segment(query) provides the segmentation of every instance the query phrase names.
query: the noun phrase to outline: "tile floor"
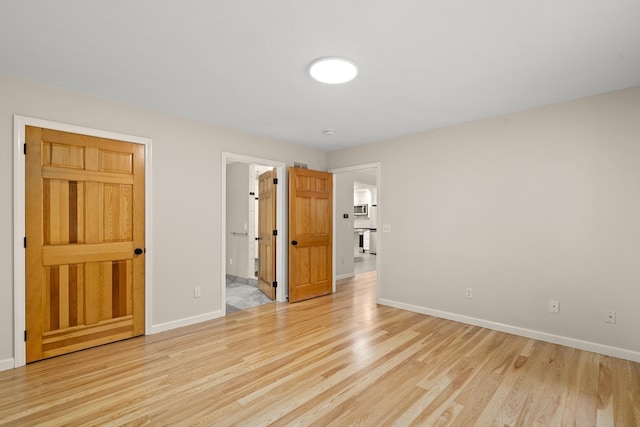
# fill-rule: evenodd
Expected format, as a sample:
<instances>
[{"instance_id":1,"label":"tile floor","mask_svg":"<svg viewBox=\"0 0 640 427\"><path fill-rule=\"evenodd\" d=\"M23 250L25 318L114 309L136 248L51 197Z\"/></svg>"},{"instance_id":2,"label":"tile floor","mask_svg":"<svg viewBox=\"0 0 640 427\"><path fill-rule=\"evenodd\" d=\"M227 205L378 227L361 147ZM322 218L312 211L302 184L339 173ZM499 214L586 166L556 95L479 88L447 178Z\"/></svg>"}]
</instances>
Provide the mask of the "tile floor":
<instances>
[{"instance_id":1,"label":"tile floor","mask_svg":"<svg viewBox=\"0 0 640 427\"><path fill-rule=\"evenodd\" d=\"M374 271L376 270L376 255L373 255L367 252L363 253L356 253L354 256L354 272L356 275L359 274Z\"/></svg>"},{"instance_id":2,"label":"tile floor","mask_svg":"<svg viewBox=\"0 0 640 427\"><path fill-rule=\"evenodd\" d=\"M236 277L238 276L226 275L226 312L229 313L273 302L257 288L257 279L247 279Z\"/></svg>"}]
</instances>

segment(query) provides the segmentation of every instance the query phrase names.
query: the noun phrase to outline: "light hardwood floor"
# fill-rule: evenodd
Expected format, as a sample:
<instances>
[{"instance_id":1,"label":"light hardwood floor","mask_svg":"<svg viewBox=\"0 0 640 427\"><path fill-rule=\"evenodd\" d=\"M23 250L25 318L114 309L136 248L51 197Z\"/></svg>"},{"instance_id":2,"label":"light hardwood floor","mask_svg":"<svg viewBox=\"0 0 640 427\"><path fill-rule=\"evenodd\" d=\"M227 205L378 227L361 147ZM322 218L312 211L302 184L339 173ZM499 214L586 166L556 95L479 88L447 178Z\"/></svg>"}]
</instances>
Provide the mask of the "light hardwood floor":
<instances>
[{"instance_id":1,"label":"light hardwood floor","mask_svg":"<svg viewBox=\"0 0 640 427\"><path fill-rule=\"evenodd\" d=\"M265 305L192 326L150 336L132 339L39 362L15 370L0 372L0 425L224 425L411 426L477 425L514 426L616 426L631 427L640 425L640 364L392 308L375 305L374 271L340 283L336 294L294 304L279 303Z\"/></svg>"}]
</instances>

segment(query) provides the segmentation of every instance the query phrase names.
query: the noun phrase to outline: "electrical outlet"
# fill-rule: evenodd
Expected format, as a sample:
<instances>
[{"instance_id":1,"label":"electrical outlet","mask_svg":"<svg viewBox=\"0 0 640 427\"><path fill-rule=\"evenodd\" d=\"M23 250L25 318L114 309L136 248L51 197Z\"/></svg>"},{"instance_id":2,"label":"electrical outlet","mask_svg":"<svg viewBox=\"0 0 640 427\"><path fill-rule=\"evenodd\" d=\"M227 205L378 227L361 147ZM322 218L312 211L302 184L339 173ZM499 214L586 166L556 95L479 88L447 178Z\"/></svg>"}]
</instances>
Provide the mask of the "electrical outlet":
<instances>
[{"instance_id":1,"label":"electrical outlet","mask_svg":"<svg viewBox=\"0 0 640 427\"><path fill-rule=\"evenodd\" d=\"M614 310L607 310L606 313L605 319L605 323L615 324L616 322L616 311Z\"/></svg>"},{"instance_id":2,"label":"electrical outlet","mask_svg":"<svg viewBox=\"0 0 640 427\"><path fill-rule=\"evenodd\" d=\"M383 233L390 233L391 231L391 225L389 224L383 224L382 229Z\"/></svg>"},{"instance_id":3,"label":"electrical outlet","mask_svg":"<svg viewBox=\"0 0 640 427\"><path fill-rule=\"evenodd\" d=\"M469 299L471 299L473 298L472 293L472 288L466 288L465 293L465 297Z\"/></svg>"},{"instance_id":4,"label":"electrical outlet","mask_svg":"<svg viewBox=\"0 0 640 427\"><path fill-rule=\"evenodd\" d=\"M200 288L199 286L194 288L194 298L200 298L201 296L201 286Z\"/></svg>"},{"instance_id":5,"label":"electrical outlet","mask_svg":"<svg viewBox=\"0 0 640 427\"><path fill-rule=\"evenodd\" d=\"M231 257L229 260L229 265L233 265L233 260Z\"/></svg>"},{"instance_id":6,"label":"electrical outlet","mask_svg":"<svg viewBox=\"0 0 640 427\"><path fill-rule=\"evenodd\" d=\"M549 300L549 312L555 313L559 313L559 301L555 300Z\"/></svg>"}]
</instances>

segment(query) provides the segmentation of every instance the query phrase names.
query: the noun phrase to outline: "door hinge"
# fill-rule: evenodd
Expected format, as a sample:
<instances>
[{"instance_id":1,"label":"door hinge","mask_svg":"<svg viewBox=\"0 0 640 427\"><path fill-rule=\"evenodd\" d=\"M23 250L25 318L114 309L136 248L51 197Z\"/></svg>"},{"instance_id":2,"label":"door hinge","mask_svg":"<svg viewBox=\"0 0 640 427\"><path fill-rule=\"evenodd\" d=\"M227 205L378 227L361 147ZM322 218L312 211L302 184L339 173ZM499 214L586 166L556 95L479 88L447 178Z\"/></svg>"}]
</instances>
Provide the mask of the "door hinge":
<instances>
[{"instance_id":1,"label":"door hinge","mask_svg":"<svg viewBox=\"0 0 640 427\"><path fill-rule=\"evenodd\" d=\"M277 281L274 281L272 284L273 288L277 288Z\"/></svg>"},{"instance_id":2,"label":"door hinge","mask_svg":"<svg viewBox=\"0 0 640 427\"><path fill-rule=\"evenodd\" d=\"M23 152L25 156L27 153L27 145L25 142L23 145Z\"/></svg>"},{"instance_id":3,"label":"door hinge","mask_svg":"<svg viewBox=\"0 0 640 427\"><path fill-rule=\"evenodd\" d=\"M273 230L273 236L277 236L278 234L277 230Z\"/></svg>"},{"instance_id":4,"label":"door hinge","mask_svg":"<svg viewBox=\"0 0 640 427\"><path fill-rule=\"evenodd\" d=\"M27 332L25 329L24 334L24 340L26 343L27 339Z\"/></svg>"},{"instance_id":5,"label":"door hinge","mask_svg":"<svg viewBox=\"0 0 640 427\"><path fill-rule=\"evenodd\" d=\"M27 239L25 236L23 240L23 245L26 250L27 244Z\"/></svg>"},{"instance_id":6,"label":"door hinge","mask_svg":"<svg viewBox=\"0 0 640 427\"><path fill-rule=\"evenodd\" d=\"M278 184L278 178L274 178L273 180L273 184L276 185Z\"/></svg>"}]
</instances>

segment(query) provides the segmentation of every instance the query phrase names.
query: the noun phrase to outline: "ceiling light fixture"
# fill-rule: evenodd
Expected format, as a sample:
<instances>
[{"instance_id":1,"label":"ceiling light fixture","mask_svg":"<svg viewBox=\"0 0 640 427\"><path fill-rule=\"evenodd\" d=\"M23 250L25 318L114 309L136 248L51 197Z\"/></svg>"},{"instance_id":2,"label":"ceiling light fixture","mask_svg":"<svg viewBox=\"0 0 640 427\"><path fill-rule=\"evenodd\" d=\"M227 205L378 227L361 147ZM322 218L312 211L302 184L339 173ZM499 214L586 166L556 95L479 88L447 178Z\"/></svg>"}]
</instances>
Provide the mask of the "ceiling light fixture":
<instances>
[{"instance_id":1,"label":"ceiling light fixture","mask_svg":"<svg viewBox=\"0 0 640 427\"><path fill-rule=\"evenodd\" d=\"M358 70L354 63L344 58L333 57L319 58L311 64L309 71L311 77L320 82L328 84L338 84L350 81L356 77Z\"/></svg>"},{"instance_id":2,"label":"ceiling light fixture","mask_svg":"<svg viewBox=\"0 0 640 427\"><path fill-rule=\"evenodd\" d=\"M330 136L335 135L336 131L333 129L326 129L323 133L328 136Z\"/></svg>"}]
</instances>

